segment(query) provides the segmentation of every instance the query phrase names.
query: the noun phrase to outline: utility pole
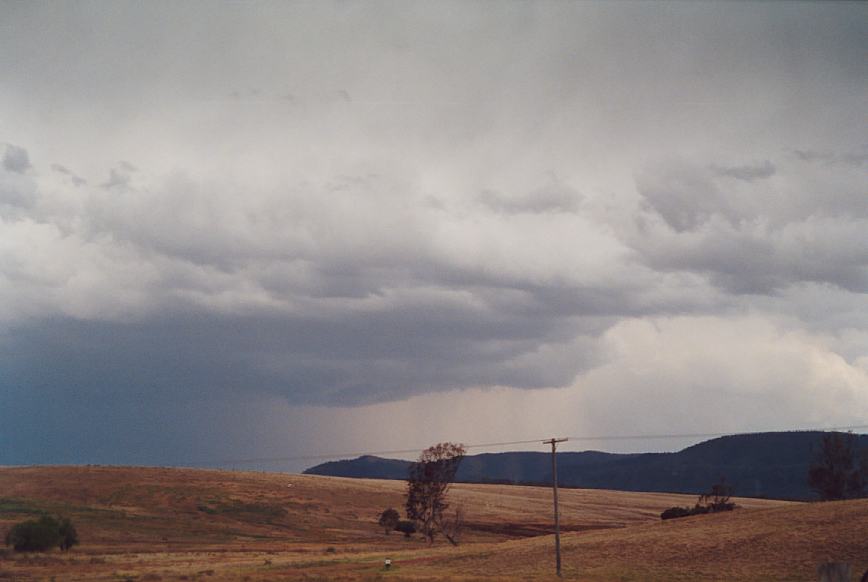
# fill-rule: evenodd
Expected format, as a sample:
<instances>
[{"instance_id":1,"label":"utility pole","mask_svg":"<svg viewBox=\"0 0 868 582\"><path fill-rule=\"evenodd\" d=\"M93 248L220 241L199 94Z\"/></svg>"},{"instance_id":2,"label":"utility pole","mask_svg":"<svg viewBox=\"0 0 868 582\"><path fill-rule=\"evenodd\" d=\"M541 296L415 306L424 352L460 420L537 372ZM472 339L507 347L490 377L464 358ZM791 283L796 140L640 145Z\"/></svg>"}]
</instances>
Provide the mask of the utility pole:
<instances>
[{"instance_id":1,"label":"utility pole","mask_svg":"<svg viewBox=\"0 0 868 582\"><path fill-rule=\"evenodd\" d=\"M558 501L558 484L556 458L556 444L560 442L564 442L568 440L567 438L553 438L542 443L547 444L551 444L552 450L552 478L554 509L555 531L556 567L556 572L558 577L562 577L561 566L560 541Z\"/></svg>"}]
</instances>

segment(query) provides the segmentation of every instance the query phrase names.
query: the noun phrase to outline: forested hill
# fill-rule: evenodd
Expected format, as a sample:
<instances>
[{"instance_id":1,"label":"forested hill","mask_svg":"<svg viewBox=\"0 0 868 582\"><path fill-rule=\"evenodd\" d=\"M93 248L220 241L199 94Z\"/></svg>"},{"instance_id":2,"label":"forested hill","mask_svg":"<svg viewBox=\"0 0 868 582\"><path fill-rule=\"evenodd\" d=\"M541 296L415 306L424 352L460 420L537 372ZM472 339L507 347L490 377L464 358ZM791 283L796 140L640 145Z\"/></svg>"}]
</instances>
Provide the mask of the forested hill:
<instances>
[{"instance_id":1,"label":"forested hill","mask_svg":"<svg viewBox=\"0 0 868 582\"><path fill-rule=\"evenodd\" d=\"M702 493L723 476L733 486L735 495L784 499L810 499L814 497L807 484L807 473L814 451L819 448L822 431L760 433L720 437L671 453L616 454L593 451L558 453L559 482L562 486L632 491ZM471 455L465 458L458 472L457 481L487 483L545 484L551 481L551 453L539 452L506 452ZM329 462L307 469L306 474L364 478L405 479L411 462L364 455L354 460ZM868 447L868 435L858 435L860 447Z\"/></svg>"}]
</instances>

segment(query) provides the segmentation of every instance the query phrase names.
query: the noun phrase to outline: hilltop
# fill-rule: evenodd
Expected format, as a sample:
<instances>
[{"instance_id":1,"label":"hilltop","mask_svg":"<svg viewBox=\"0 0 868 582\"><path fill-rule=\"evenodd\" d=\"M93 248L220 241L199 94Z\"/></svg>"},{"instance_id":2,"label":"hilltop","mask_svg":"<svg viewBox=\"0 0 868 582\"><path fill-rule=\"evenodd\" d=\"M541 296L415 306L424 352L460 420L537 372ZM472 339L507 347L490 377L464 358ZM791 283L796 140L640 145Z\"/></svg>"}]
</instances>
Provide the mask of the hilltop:
<instances>
[{"instance_id":1,"label":"hilltop","mask_svg":"<svg viewBox=\"0 0 868 582\"><path fill-rule=\"evenodd\" d=\"M819 431L773 432L737 435L715 438L672 453L617 454L593 451L557 453L559 483L566 487L610 489L625 491L670 492L697 494L707 491L710 485L724 476L738 495L779 499L806 500L814 498L814 494L808 487L806 477L813 451L817 448L824 433ZM465 458L458 472L457 481L476 483L529 483L542 484L551 482L551 460L549 452L507 452L470 455ZM307 469L304 473L359 478L405 479L411 462L368 456L351 460L328 462ZM858 435L860 446L868 448L868 435Z\"/></svg>"}]
</instances>

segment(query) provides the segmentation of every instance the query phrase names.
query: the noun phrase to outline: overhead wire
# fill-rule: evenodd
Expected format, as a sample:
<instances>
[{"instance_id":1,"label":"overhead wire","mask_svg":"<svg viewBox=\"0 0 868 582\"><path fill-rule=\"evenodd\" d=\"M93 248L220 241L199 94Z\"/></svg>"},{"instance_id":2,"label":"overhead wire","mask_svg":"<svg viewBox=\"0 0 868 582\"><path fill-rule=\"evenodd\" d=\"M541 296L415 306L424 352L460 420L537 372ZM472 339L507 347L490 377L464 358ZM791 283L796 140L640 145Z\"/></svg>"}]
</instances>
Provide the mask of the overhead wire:
<instances>
[{"instance_id":1,"label":"overhead wire","mask_svg":"<svg viewBox=\"0 0 868 582\"><path fill-rule=\"evenodd\" d=\"M822 431L840 431L868 429L868 425L849 425L847 426L806 428L734 432L700 433L664 434L622 435L596 436L568 436L569 440L582 441L630 440L648 440L678 438L711 438L729 436L756 434L770 432L799 432Z\"/></svg>"},{"instance_id":2,"label":"overhead wire","mask_svg":"<svg viewBox=\"0 0 868 582\"><path fill-rule=\"evenodd\" d=\"M387 450L355 452L302 455L287 457L266 457L242 459L230 459L209 461L210 464L238 464L278 462L298 461L307 460L318 460L338 458L382 455L393 454L414 454L421 451L426 447L416 447L414 448ZM506 446L524 444L540 443L542 439L530 439L528 440L522 440L486 443L463 445L465 449L474 448Z\"/></svg>"},{"instance_id":3,"label":"overhead wire","mask_svg":"<svg viewBox=\"0 0 868 582\"><path fill-rule=\"evenodd\" d=\"M779 429L733 432L681 433L583 436L568 436L569 441L610 441L709 438L755 434L768 432L848 431L868 429L868 424L830 427L822 427ZM417 454L426 447L414 447L413 448L371 451L313 454L278 457L266 457L235 459L218 459L184 463L179 466L268 464L275 463L352 458L367 456ZM533 439L479 443L467 444L463 445L465 449L492 448L525 444L536 444L544 442L545 438Z\"/></svg>"}]
</instances>

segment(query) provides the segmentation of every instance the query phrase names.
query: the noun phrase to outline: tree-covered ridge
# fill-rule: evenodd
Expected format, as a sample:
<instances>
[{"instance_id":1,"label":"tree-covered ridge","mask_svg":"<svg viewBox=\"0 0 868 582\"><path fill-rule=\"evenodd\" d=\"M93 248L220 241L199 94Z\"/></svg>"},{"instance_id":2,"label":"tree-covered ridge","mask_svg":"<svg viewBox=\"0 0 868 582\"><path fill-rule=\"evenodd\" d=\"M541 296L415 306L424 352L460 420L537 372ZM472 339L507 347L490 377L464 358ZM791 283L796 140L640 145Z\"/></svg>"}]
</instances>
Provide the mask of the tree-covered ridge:
<instances>
[{"instance_id":1,"label":"tree-covered ridge","mask_svg":"<svg viewBox=\"0 0 868 582\"><path fill-rule=\"evenodd\" d=\"M824 431L799 431L744 434L715 438L672 453L617 454L592 451L558 453L559 482L562 486L639 491L655 491L700 494L706 491L709 485L724 476L737 496L764 497L787 499L816 499L816 494L808 485L807 474L815 454L820 448ZM535 484L550 483L550 452L508 452L470 455L464 458L456 478L459 482ZM305 470L309 474L365 478L406 479L411 462L366 456L352 460L328 462ZM868 435L857 435L859 447L868 448Z\"/></svg>"}]
</instances>

